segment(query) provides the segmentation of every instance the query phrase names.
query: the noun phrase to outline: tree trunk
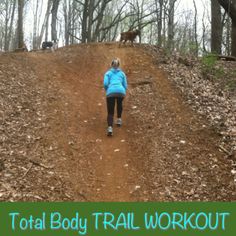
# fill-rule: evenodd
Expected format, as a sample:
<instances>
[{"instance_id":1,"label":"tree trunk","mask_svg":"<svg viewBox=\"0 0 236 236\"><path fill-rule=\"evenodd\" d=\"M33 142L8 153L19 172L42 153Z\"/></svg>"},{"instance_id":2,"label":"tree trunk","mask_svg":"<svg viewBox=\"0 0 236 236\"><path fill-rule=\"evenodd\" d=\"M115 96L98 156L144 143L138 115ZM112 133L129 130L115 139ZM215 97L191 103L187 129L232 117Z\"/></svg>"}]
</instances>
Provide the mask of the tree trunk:
<instances>
[{"instance_id":1,"label":"tree trunk","mask_svg":"<svg viewBox=\"0 0 236 236\"><path fill-rule=\"evenodd\" d=\"M53 42L56 42L57 40L57 14L60 0L53 0L53 4L51 13L52 13L51 31L51 38Z\"/></svg>"},{"instance_id":2,"label":"tree trunk","mask_svg":"<svg viewBox=\"0 0 236 236\"><path fill-rule=\"evenodd\" d=\"M232 25L231 38L232 40L231 45L231 52L232 56L236 57L236 21L232 21Z\"/></svg>"},{"instance_id":3,"label":"tree trunk","mask_svg":"<svg viewBox=\"0 0 236 236\"><path fill-rule=\"evenodd\" d=\"M37 49L38 40L37 38L37 34L38 18L38 12L39 4L39 0L37 0L36 3L36 8L34 13L34 17L33 32L33 49Z\"/></svg>"},{"instance_id":4,"label":"tree trunk","mask_svg":"<svg viewBox=\"0 0 236 236\"><path fill-rule=\"evenodd\" d=\"M221 16L221 12L220 5L218 1L219 0L211 0L211 51L212 53L221 54L222 35L222 29Z\"/></svg>"},{"instance_id":5,"label":"tree trunk","mask_svg":"<svg viewBox=\"0 0 236 236\"><path fill-rule=\"evenodd\" d=\"M48 0L47 12L48 12L46 19L45 26L45 41L48 41L49 27L49 20L50 10L52 6L53 0Z\"/></svg>"},{"instance_id":6,"label":"tree trunk","mask_svg":"<svg viewBox=\"0 0 236 236\"><path fill-rule=\"evenodd\" d=\"M88 11L88 5L89 1L87 0L85 0L84 5L83 11L82 22L82 43L85 43L87 40L87 27Z\"/></svg>"},{"instance_id":7,"label":"tree trunk","mask_svg":"<svg viewBox=\"0 0 236 236\"><path fill-rule=\"evenodd\" d=\"M92 25L93 21L94 5L95 4L94 0L89 0L88 13L89 11L88 16L88 24L87 37L87 41L90 42L91 42L92 38Z\"/></svg>"},{"instance_id":8,"label":"tree trunk","mask_svg":"<svg viewBox=\"0 0 236 236\"><path fill-rule=\"evenodd\" d=\"M18 43L17 44L18 48L22 48L24 47L24 43L23 26L23 12L24 4L24 0L18 0L18 19L17 36L18 40L17 41Z\"/></svg>"},{"instance_id":9,"label":"tree trunk","mask_svg":"<svg viewBox=\"0 0 236 236\"><path fill-rule=\"evenodd\" d=\"M77 4L76 0L73 0L72 5L72 10L71 8L72 13L71 20L70 24L71 30L72 35L76 35L76 31L75 27L76 23L76 11L77 5L75 4ZM73 44L74 44L75 38L70 35L70 43Z\"/></svg>"},{"instance_id":10,"label":"tree trunk","mask_svg":"<svg viewBox=\"0 0 236 236\"><path fill-rule=\"evenodd\" d=\"M104 16L104 12L106 8L107 3L105 2L107 1L103 1L100 12L99 13L97 17L97 22L94 32L93 36L92 41L96 41L99 37L99 33L100 27L103 21Z\"/></svg>"},{"instance_id":11,"label":"tree trunk","mask_svg":"<svg viewBox=\"0 0 236 236\"><path fill-rule=\"evenodd\" d=\"M168 47L171 51L173 49L174 43L173 41L174 37L174 11L175 13L174 9L176 0L169 0L168 18Z\"/></svg>"},{"instance_id":12,"label":"tree trunk","mask_svg":"<svg viewBox=\"0 0 236 236\"><path fill-rule=\"evenodd\" d=\"M166 40L167 42L166 37L166 20L168 15L167 14L167 8L166 4L167 3L163 4L163 12L164 10L163 14L164 12L163 17L163 24L162 28L163 30L162 39L162 43L163 47L166 47Z\"/></svg>"},{"instance_id":13,"label":"tree trunk","mask_svg":"<svg viewBox=\"0 0 236 236\"><path fill-rule=\"evenodd\" d=\"M197 57L198 54L198 42L197 27L197 8L195 0L193 0L195 12L194 21L194 39L195 45L194 52Z\"/></svg>"},{"instance_id":14,"label":"tree trunk","mask_svg":"<svg viewBox=\"0 0 236 236\"><path fill-rule=\"evenodd\" d=\"M231 18L232 20L231 43L231 52L232 56L236 56L236 0L218 0L218 1L220 4L225 10Z\"/></svg>"},{"instance_id":15,"label":"tree trunk","mask_svg":"<svg viewBox=\"0 0 236 236\"><path fill-rule=\"evenodd\" d=\"M12 13L11 18L9 29L8 40L7 39L6 50L9 51L10 49L10 45L12 38L13 25L14 19L16 8L16 1L18 0L14 0L13 5Z\"/></svg>"},{"instance_id":16,"label":"tree trunk","mask_svg":"<svg viewBox=\"0 0 236 236\"><path fill-rule=\"evenodd\" d=\"M163 8L163 0L159 0L159 9L158 24L158 45L161 46L162 46L162 24Z\"/></svg>"},{"instance_id":17,"label":"tree trunk","mask_svg":"<svg viewBox=\"0 0 236 236\"><path fill-rule=\"evenodd\" d=\"M7 0L5 4L6 10L5 20L4 39L4 51L7 51L8 33L8 29L9 15L10 14L9 9L9 3Z\"/></svg>"},{"instance_id":18,"label":"tree trunk","mask_svg":"<svg viewBox=\"0 0 236 236\"><path fill-rule=\"evenodd\" d=\"M162 20L163 14L163 0L155 0L155 8L157 19L157 44L160 46L162 46L162 28L163 18Z\"/></svg>"},{"instance_id":19,"label":"tree trunk","mask_svg":"<svg viewBox=\"0 0 236 236\"><path fill-rule=\"evenodd\" d=\"M47 8L44 19L43 25L42 25L38 41L39 46L41 45L43 36L45 31L46 31L45 36L45 41L47 41L48 32L47 31L48 27L48 23L49 19L50 11L52 4L52 0L48 0Z\"/></svg>"},{"instance_id":20,"label":"tree trunk","mask_svg":"<svg viewBox=\"0 0 236 236\"><path fill-rule=\"evenodd\" d=\"M64 0L63 10L64 14L64 38L66 47L68 44L69 46L69 18L68 20L69 16L67 8L68 6L67 7L67 2L68 1ZM70 3L69 4L70 6Z\"/></svg>"}]
</instances>

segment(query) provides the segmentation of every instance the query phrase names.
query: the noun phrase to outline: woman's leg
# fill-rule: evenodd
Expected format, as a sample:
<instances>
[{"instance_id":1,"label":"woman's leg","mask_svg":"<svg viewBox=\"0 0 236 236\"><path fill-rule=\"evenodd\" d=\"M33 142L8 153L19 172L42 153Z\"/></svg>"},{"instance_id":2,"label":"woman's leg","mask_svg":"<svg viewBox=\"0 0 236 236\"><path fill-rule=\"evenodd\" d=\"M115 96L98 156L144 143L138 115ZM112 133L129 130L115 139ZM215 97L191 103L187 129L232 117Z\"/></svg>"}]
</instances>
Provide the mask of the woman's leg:
<instances>
[{"instance_id":1,"label":"woman's leg","mask_svg":"<svg viewBox=\"0 0 236 236\"><path fill-rule=\"evenodd\" d=\"M107 111L108 115L107 116L107 120L108 126L113 126L114 109L115 105L115 97L107 97Z\"/></svg>"},{"instance_id":2,"label":"woman's leg","mask_svg":"<svg viewBox=\"0 0 236 236\"><path fill-rule=\"evenodd\" d=\"M123 109L123 107L122 103L124 98L122 97L118 97L116 98L117 100L117 118L121 118Z\"/></svg>"}]
</instances>

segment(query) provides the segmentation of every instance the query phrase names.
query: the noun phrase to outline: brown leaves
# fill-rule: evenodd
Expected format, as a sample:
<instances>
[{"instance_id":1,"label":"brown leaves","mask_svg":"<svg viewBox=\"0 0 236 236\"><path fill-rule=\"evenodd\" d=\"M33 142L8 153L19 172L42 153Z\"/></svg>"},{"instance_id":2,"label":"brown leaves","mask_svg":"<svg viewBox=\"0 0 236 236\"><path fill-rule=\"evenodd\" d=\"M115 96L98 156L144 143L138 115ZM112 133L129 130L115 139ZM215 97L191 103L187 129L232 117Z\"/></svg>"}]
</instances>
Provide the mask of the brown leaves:
<instances>
[{"instance_id":1,"label":"brown leaves","mask_svg":"<svg viewBox=\"0 0 236 236\"><path fill-rule=\"evenodd\" d=\"M29 64L29 60L25 55L4 55L0 57L0 152L0 201L28 201L57 200L68 199L64 193L63 181L58 176L50 160L54 159L58 155L57 150L50 150L50 146L55 146L58 144L53 144L47 135L47 131L50 127L50 122L53 122L52 114L54 110L48 110L53 102L58 99L58 94L49 80L46 84L40 81L36 74L32 64Z\"/></svg>"},{"instance_id":2,"label":"brown leaves","mask_svg":"<svg viewBox=\"0 0 236 236\"><path fill-rule=\"evenodd\" d=\"M189 56L182 57L177 54L174 54L168 58L168 63L159 65L171 76L167 77L172 81L174 81L177 86L185 95L188 103L200 114L207 116L211 124L216 127L218 131L222 136L222 140L227 148L232 152L236 149L236 139L235 135L236 119L236 85L236 79L235 74L236 62L217 61L213 69L215 68L214 74L203 74L201 62L197 59L194 59ZM192 67L188 67L190 63Z\"/></svg>"},{"instance_id":3,"label":"brown leaves","mask_svg":"<svg viewBox=\"0 0 236 236\"><path fill-rule=\"evenodd\" d=\"M143 166L146 170L143 178L138 179L140 186L153 186L147 190L149 195L149 200L160 201L210 201L214 200L225 201L235 199L235 185L231 170L233 169L232 162L224 156L228 155L219 150L220 137L214 130L222 131L229 129L233 126L231 95L225 90L221 90L215 85L215 81L209 81L202 77L199 66L199 62L193 58L187 58L186 61L190 63L178 63L178 56L166 57L161 51L148 47L152 54L152 58L166 73L150 66L146 68L138 75L132 73L132 68L135 72L138 66L131 68L129 80L132 81L130 92L131 99L128 108L129 115L131 122L137 125L132 128L128 127L132 138L129 142L136 148L137 156L137 166ZM153 78L153 83L140 83L140 81L145 81L145 76L148 72ZM159 57L161 61L165 61L165 64L160 64ZM232 143L232 138L226 144ZM229 126L226 122L230 122ZM232 146L226 147L230 149Z\"/></svg>"}]
</instances>

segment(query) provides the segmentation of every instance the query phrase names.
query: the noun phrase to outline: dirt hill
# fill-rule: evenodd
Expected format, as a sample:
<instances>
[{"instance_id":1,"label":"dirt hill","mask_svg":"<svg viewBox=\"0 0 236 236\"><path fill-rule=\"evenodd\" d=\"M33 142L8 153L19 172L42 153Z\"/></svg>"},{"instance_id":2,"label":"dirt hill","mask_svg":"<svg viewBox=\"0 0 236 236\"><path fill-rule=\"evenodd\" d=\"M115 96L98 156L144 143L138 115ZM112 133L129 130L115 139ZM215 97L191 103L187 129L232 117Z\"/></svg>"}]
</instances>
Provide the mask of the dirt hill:
<instances>
[{"instance_id":1,"label":"dirt hill","mask_svg":"<svg viewBox=\"0 0 236 236\"><path fill-rule=\"evenodd\" d=\"M1 132L0 145L1 152L0 167L0 199L4 201L149 201L211 201L215 200L224 201L236 200L234 177L231 172L232 163L218 147L220 138L206 118L194 112L174 84L169 81L166 74L158 67L152 57L141 47L119 47L114 42L105 44L95 44L79 45L62 48L53 53L49 52L38 52L11 54L5 54L0 57L0 99L0 128ZM124 103L123 127L114 129L114 136L110 138L106 136L106 104L103 86L103 76L113 57L119 57L128 79L129 91Z\"/></svg>"}]
</instances>

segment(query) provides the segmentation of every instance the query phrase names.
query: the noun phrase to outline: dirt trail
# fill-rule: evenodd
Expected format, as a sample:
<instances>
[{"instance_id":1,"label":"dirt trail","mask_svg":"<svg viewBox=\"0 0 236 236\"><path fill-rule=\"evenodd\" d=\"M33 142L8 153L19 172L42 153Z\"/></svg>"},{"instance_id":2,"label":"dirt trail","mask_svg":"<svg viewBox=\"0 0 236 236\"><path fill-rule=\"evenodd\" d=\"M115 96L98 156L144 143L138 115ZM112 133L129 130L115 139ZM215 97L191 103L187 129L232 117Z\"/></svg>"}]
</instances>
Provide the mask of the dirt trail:
<instances>
[{"instance_id":1,"label":"dirt trail","mask_svg":"<svg viewBox=\"0 0 236 236\"><path fill-rule=\"evenodd\" d=\"M41 79L49 79L56 82L59 90L63 97L64 104L58 103L55 108L60 111L56 118L51 130L47 135L58 142L64 153L63 157L58 157L57 170L72 182L72 187L75 193L74 201L128 201L169 200L186 200L185 195L204 200L204 194L211 196L213 189L218 193L219 181L213 176L219 172L222 173L225 183L224 187L228 184L229 191L233 194L234 190L230 173L230 166L219 151L215 149L216 135L208 129L199 134L202 123L185 103L181 96L166 78L164 74L154 65L151 57L144 53L143 49L127 47L119 48L117 44L91 44L60 49L55 53L34 53L30 55L35 64L35 68ZM115 127L113 138L106 137L106 108L105 95L103 87L103 76L114 56L121 59L122 67L128 76L129 92L124 104L124 124L121 128ZM214 186L209 188L209 193L198 191L197 186L193 192L184 187L193 182L200 186L202 181L206 186ZM211 159L217 158L217 165L220 169L208 176L207 171L212 171L210 162L206 153L212 154ZM188 129L190 123L196 123L198 131L194 132ZM177 154L187 140L190 144L182 148L187 151L182 155ZM195 158L198 153L194 153L196 146L199 153L204 153L202 159ZM179 184L183 184L177 189L178 194L172 193L172 188ZM134 94L137 88L144 91L140 96ZM236 195L224 195L221 199L232 198ZM178 143L169 149L168 139L171 144ZM183 167L177 168L178 164L173 161L179 162ZM178 140L176 141L173 133L177 133ZM192 173L197 172L194 176L188 176ZM196 178L198 182L194 182L192 178ZM169 197L175 194L176 198ZM201 176L202 180L195 176ZM159 153L154 153L154 149ZM178 177L173 176L178 173Z\"/></svg>"},{"instance_id":2,"label":"dirt trail","mask_svg":"<svg viewBox=\"0 0 236 236\"><path fill-rule=\"evenodd\" d=\"M69 101L66 114L59 118L58 124L54 127L55 139L59 132L62 132L58 140L64 148L67 154L72 158L61 163L62 168L70 173L70 178L77 190L78 195L76 200L84 199L90 201L113 201L117 200L126 201L131 201L130 194L135 186L135 175L132 183L127 183L129 172L129 158L131 151L127 141L131 138L127 132L126 115L124 111L124 124L122 128L115 128L114 133L114 137L110 138L106 137L106 105L105 96L103 88L103 74L109 67L110 62L113 57L117 56L121 58L124 69L128 59L123 50L119 50L117 47L111 46L109 53L105 52L103 47L98 47L94 45L82 47L81 52L84 56L78 53L74 58L67 58L64 52L59 53L59 57L49 54L38 54L32 56L41 67L38 73L43 77L47 77L52 73L59 83L66 97L69 97Z\"/></svg>"}]
</instances>

